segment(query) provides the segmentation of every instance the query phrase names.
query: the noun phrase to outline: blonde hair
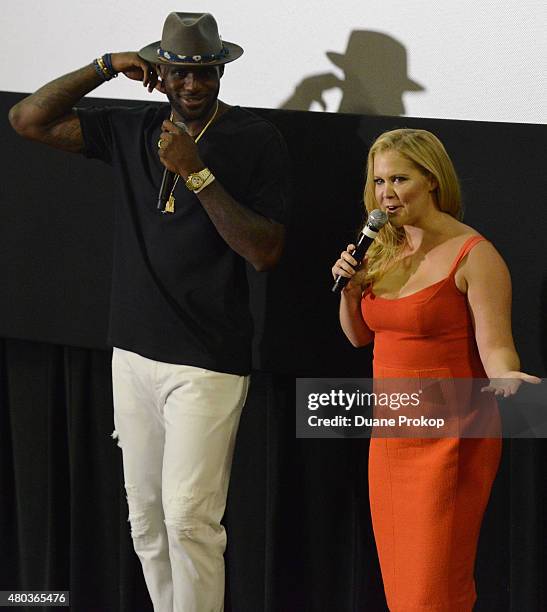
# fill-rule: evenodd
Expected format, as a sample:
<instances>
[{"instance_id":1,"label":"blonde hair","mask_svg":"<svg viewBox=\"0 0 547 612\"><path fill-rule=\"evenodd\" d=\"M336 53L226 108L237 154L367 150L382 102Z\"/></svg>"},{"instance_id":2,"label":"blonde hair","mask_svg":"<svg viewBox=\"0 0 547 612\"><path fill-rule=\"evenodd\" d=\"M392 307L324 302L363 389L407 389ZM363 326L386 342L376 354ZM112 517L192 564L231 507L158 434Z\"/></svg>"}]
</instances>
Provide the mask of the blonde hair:
<instances>
[{"instance_id":1,"label":"blonde hair","mask_svg":"<svg viewBox=\"0 0 547 612\"><path fill-rule=\"evenodd\" d=\"M368 214L379 206L375 196L374 169L374 157L378 153L393 149L415 164L418 169L426 176L433 177L437 185L432 193L438 209L458 219L462 218L462 208L459 182L453 165L441 141L433 134L425 130L404 128L386 132L379 136L369 150L367 161L367 174L364 192L364 202ZM364 281L368 285L378 279L397 258L407 245L406 236L403 228L397 228L388 223L381 230L368 252L368 263Z\"/></svg>"}]
</instances>

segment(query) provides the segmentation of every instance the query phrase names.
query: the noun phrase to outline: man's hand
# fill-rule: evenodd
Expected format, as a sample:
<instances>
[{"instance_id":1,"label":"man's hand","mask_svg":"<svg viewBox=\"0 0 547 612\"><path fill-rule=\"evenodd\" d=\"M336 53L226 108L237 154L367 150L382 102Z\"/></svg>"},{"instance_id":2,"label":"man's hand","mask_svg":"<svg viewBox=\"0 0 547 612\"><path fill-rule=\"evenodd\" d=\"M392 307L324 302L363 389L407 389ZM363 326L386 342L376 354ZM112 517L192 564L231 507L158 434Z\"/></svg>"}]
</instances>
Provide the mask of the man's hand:
<instances>
[{"instance_id":1,"label":"man's hand","mask_svg":"<svg viewBox=\"0 0 547 612\"><path fill-rule=\"evenodd\" d=\"M158 152L160 160L165 167L172 172L179 173L185 180L190 173L202 170L206 165L200 158L197 146L191 136L183 129L179 127L169 120L165 120L162 124L162 130L158 144Z\"/></svg>"},{"instance_id":2,"label":"man's hand","mask_svg":"<svg viewBox=\"0 0 547 612\"><path fill-rule=\"evenodd\" d=\"M141 81L150 93L155 89L163 92L155 67L139 57L136 52L121 52L111 54L112 65L115 71L122 73L128 78L132 80Z\"/></svg>"}]
</instances>

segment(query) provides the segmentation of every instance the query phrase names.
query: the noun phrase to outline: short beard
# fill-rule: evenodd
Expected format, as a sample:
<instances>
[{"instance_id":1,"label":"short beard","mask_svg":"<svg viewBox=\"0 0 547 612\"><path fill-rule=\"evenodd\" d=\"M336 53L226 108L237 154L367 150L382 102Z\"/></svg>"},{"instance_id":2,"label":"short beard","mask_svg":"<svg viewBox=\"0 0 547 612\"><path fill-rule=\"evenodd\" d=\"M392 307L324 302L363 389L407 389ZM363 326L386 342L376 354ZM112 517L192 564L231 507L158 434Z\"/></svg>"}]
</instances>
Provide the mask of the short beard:
<instances>
[{"instance_id":1,"label":"short beard","mask_svg":"<svg viewBox=\"0 0 547 612\"><path fill-rule=\"evenodd\" d=\"M168 92L166 95L170 103L172 109L185 121L196 121L204 119L209 116L217 101L220 88L220 82L214 96L211 102L204 111L201 116L197 117L190 117L186 116L184 111L177 101Z\"/></svg>"}]
</instances>

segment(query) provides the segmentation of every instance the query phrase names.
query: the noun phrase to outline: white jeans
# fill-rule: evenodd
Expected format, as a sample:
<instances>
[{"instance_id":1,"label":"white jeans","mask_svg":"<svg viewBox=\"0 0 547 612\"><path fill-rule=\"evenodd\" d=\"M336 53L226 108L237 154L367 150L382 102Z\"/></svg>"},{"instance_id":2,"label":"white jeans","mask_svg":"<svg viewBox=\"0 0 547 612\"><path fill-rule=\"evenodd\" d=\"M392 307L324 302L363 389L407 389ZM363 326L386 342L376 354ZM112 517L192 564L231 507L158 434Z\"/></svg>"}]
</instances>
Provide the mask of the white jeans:
<instances>
[{"instance_id":1,"label":"white jeans","mask_svg":"<svg viewBox=\"0 0 547 612\"><path fill-rule=\"evenodd\" d=\"M114 348L112 364L115 431L113 435L122 449L124 476L134 548L141 562L146 583L156 612L222 612L224 600L224 553L227 535L220 521L224 513L235 440L241 412L247 393L249 377L220 373L190 366L176 365L153 361L131 352Z\"/></svg>"}]
</instances>

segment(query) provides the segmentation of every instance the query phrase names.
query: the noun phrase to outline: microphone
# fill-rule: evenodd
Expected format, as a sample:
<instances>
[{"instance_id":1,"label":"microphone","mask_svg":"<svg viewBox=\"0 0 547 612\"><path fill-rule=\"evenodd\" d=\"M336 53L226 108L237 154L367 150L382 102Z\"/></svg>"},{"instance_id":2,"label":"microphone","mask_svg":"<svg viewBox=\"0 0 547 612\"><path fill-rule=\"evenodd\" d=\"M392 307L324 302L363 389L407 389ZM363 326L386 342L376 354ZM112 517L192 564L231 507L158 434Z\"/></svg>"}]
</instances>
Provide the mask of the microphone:
<instances>
[{"instance_id":1,"label":"microphone","mask_svg":"<svg viewBox=\"0 0 547 612\"><path fill-rule=\"evenodd\" d=\"M174 183L174 173L165 168L163 174L162 180L159 192L157 204L157 210L164 212Z\"/></svg>"},{"instance_id":2,"label":"microphone","mask_svg":"<svg viewBox=\"0 0 547 612\"><path fill-rule=\"evenodd\" d=\"M173 187L175 177L175 173L170 171L165 167L163 174L157 201L157 211L165 212L166 205ZM175 122L175 125L182 129L188 134L187 126L182 121Z\"/></svg>"},{"instance_id":3,"label":"microphone","mask_svg":"<svg viewBox=\"0 0 547 612\"><path fill-rule=\"evenodd\" d=\"M387 214L379 209L374 209L369 215L365 226L359 235L355 251L352 254L353 257L360 265L367 250L377 236L380 229L387 223L388 219ZM338 275L332 288L332 292L340 292L346 285L350 279L341 275Z\"/></svg>"}]
</instances>

